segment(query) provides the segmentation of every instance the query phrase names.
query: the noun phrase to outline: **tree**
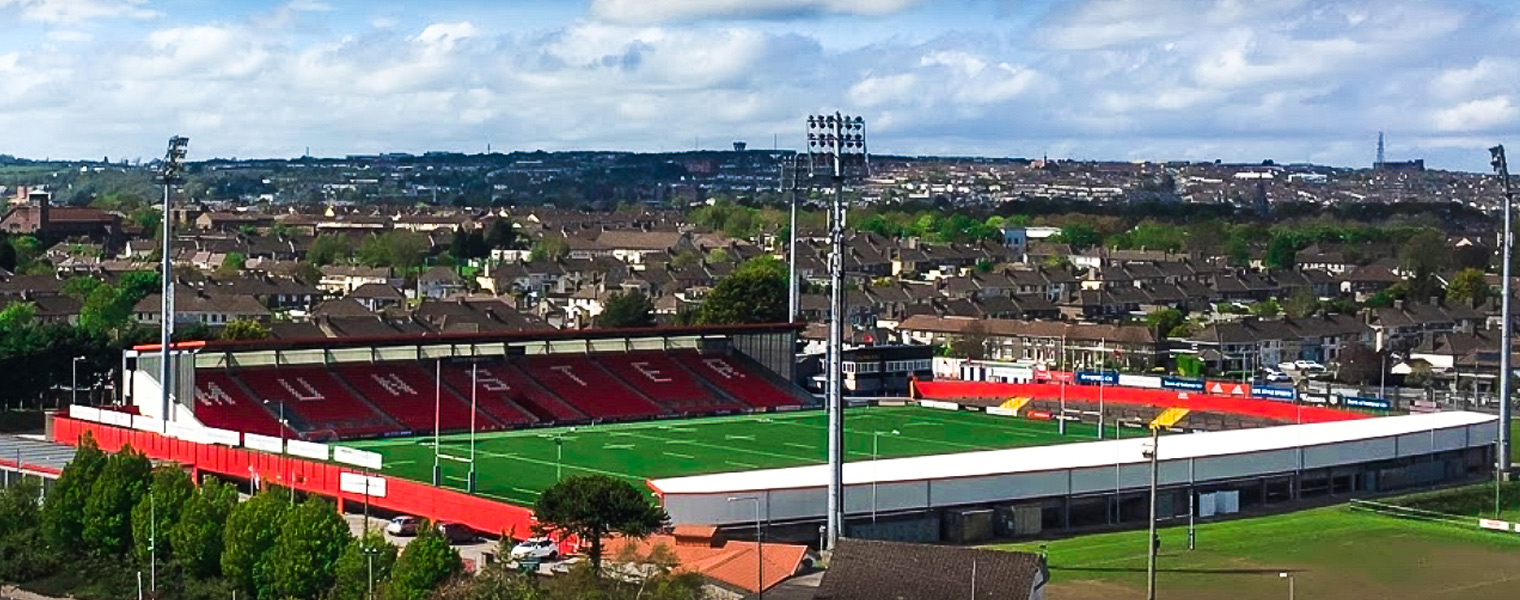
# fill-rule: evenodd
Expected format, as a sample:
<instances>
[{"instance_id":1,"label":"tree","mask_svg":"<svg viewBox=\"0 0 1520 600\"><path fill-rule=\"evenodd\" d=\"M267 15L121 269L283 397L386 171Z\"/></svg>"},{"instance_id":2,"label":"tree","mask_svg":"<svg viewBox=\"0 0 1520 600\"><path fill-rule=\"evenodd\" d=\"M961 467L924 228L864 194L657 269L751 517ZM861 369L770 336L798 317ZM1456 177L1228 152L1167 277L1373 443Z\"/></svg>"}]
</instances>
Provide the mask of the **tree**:
<instances>
[{"instance_id":1,"label":"tree","mask_svg":"<svg viewBox=\"0 0 1520 600\"><path fill-rule=\"evenodd\" d=\"M315 286L322 280L322 274L320 268L311 261L302 261L296 265L292 276L297 280L305 284Z\"/></svg>"},{"instance_id":2,"label":"tree","mask_svg":"<svg viewBox=\"0 0 1520 600\"><path fill-rule=\"evenodd\" d=\"M55 548L77 548L81 545L85 509L93 484L98 478L106 463L106 455L99 448L91 434L86 433L80 440L74 457L65 467L45 498L42 517L44 532L49 544Z\"/></svg>"},{"instance_id":3,"label":"tree","mask_svg":"<svg viewBox=\"0 0 1520 600\"><path fill-rule=\"evenodd\" d=\"M118 289L108 284L100 284L93 289L84 301L80 311L79 326L88 330L105 332L117 329L127 324L131 317L133 304L127 304Z\"/></svg>"},{"instance_id":4,"label":"tree","mask_svg":"<svg viewBox=\"0 0 1520 600\"><path fill-rule=\"evenodd\" d=\"M949 356L974 360L986 359L988 338L985 326L980 320L972 320L949 345L946 350Z\"/></svg>"},{"instance_id":5,"label":"tree","mask_svg":"<svg viewBox=\"0 0 1520 600\"><path fill-rule=\"evenodd\" d=\"M1179 355L1176 361L1177 371L1180 376L1187 377L1201 377L1204 375L1205 365L1204 361L1196 356L1190 355Z\"/></svg>"},{"instance_id":6,"label":"tree","mask_svg":"<svg viewBox=\"0 0 1520 600\"><path fill-rule=\"evenodd\" d=\"M16 270L18 256L15 248L13 247L8 239L0 239L0 269L13 272Z\"/></svg>"},{"instance_id":7,"label":"tree","mask_svg":"<svg viewBox=\"0 0 1520 600\"><path fill-rule=\"evenodd\" d=\"M602 563L603 539L614 533L634 538L646 537L667 523L668 517L662 509L652 504L642 492L626 482L604 475L592 474L570 476L544 491L535 502L534 514L546 531L573 535L590 545L588 553L593 569L599 573Z\"/></svg>"},{"instance_id":8,"label":"tree","mask_svg":"<svg viewBox=\"0 0 1520 600\"><path fill-rule=\"evenodd\" d=\"M567 256L569 251L568 242L562 237L546 235L537 240L530 249L529 260L533 262L552 261L558 261Z\"/></svg>"},{"instance_id":9,"label":"tree","mask_svg":"<svg viewBox=\"0 0 1520 600\"><path fill-rule=\"evenodd\" d=\"M1340 351L1338 359L1337 377L1341 382L1351 384L1368 384L1378 380L1383 368L1383 356L1377 352L1361 344L1354 344Z\"/></svg>"},{"instance_id":10,"label":"tree","mask_svg":"<svg viewBox=\"0 0 1520 600\"><path fill-rule=\"evenodd\" d=\"M1472 268L1467 268L1458 272L1447 285L1446 296L1448 301L1464 303L1470 306L1476 306L1484 303L1494 296L1492 287L1487 283L1485 275L1482 271Z\"/></svg>"},{"instance_id":11,"label":"tree","mask_svg":"<svg viewBox=\"0 0 1520 600\"><path fill-rule=\"evenodd\" d=\"M319 267L328 265L345 260L352 255L351 245L349 241L335 235L319 235L311 243L306 252L306 260Z\"/></svg>"},{"instance_id":12,"label":"tree","mask_svg":"<svg viewBox=\"0 0 1520 600\"><path fill-rule=\"evenodd\" d=\"M432 523L425 521L419 524L419 536L408 543L397 559L391 572L391 577L385 589L387 600L422 600L429 592L451 576L463 570L462 561L458 553L445 541Z\"/></svg>"},{"instance_id":13,"label":"tree","mask_svg":"<svg viewBox=\"0 0 1520 600\"><path fill-rule=\"evenodd\" d=\"M1282 308L1287 316L1298 319L1306 318L1313 315L1318 309L1319 303L1318 299L1309 287L1301 287L1294 290L1292 294L1282 303Z\"/></svg>"},{"instance_id":14,"label":"tree","mask_svg":"<svg viewBox=\"0 0 1520 600\"><path fill-rule=\"evenodd\" d=\"M146 456L127 446L108 458L99 476L92 484L90 496L85 505L83 524L83 547L104 556L118 556L128 550L133 539L131 516L133 509L145 494L152 467Z\"/></svg>"},{"instance_id":15,"label":"tree","mask_svg":"<svg viewBox=\"0 0 1520 600\"><path fill-rule=\"evenodd\" d=\"M159 560L165 560L176 552L168 535L173 525L179 522L183 506L194 493L194 486L185 470L176 466L156 468L150 474L150 487L131 512L131 525L137 559L144 562L151 559L150 544L157 546L157 556Z\"/></svg>"},{"instance_id":16,"label":"tree","mask_svg":"<svg viewBox=\"0 0 1520 600\"><path fill-rule=\"evenodd\" d=\"M1252 315L1269 318L1279 316L1282 312L1282 308L1276 298L1268 298L1267 300L1250 305L1249 309Z\"/></svg>"},{"instance_id":17,"label":"tree","mask_svg":"<svg viewBox=\"0 0 1520 600\"><path fill-rule=\"evenodd\" d=\"M491 248L507 250L516 248L518 243L518 236L515 228L510 220L502 218L494 220L486 236L486 241Z\"/></svg>"},{"instance_id":18,"label":"tree","mask_svg":"<svg viewBox=\"0 0 1520 600\"><path fill-rule=\"evenodd\" d=\"M220 337L224 340L260 340L268 338L270 334L268 327L253 319L237 319L228 322L221 332Z\"/></svg>"},{"instance_id":19,"label":"tree","mask_svg":"<svg viewBox=\"0 0 1520 600\"><path fill-rule=\"evenodd\" d=\"M1099 245L1102 241L1101 235L1094 226L1079 223L1068 225L1062 228L1052 241L1068 244L1075 250L1080 250Z\"/></svg>"},{"instance_id":20,"label":"tree","mask_svg":"<svg viewBox=\"0 0 1520 600\"><path fill-rule=\"evenodd\" d=\"M1269 268L1286 270L1293 269L1296 265L1296 256L1300 248L1300 244L1292 235L1278 234L1273 236L1267 248L1262 262Z\"/></svg>"},{"instance_id":21,"label":"tree","mask_svg":"<svg viewBox=\"0 0 1520 600\"><path fill-rule=\"evenodd\" d=\"M641 290L634 289L626 291L613 293L609 295L597 320L598 325L603 328L625 328L648 327L655 325L653 313L654 305Z\"/></svg>"},{"instance_id":22,"label":"tree","mask_svg":"<svg viewBox=\"0 0 1520 600\"><path fill-rule=\"evenodd\" d=\"M32 324L35 319L37 309L35 303L27 301L11 303L0 310L0 329L14 330Z\"/></svg>"},{"instance_id":23,"label":"tree","mask_svg":"<svg viewBox=\"0 0 1520 600\"><path fill-rule=\"evenodd\" d=\"M285 513L291 508L282 492L266 489L234 507L227 519L223 534L224 546L220 561L222 573L239 589L263 599L273 596L272 577L268 557L280 532L278 524L283 523Z\"/></svg>"},{"instance_id":24,"label":"tree","mask_svg":"<svg viewBox=\"0 0 1520 600\"><path fill-rule=\"evenodd\" d=\"M338 559L352 539L347 524L328 501L317 497L310 497L285 514L279 526L279 533L268 555L275 592L279 597L316 598L332 587Z\"/></svg>"},{"instance_id":25,"label":"tree","mask_svg":"<svg viewBox=\"0 0 1520 600\"><path fill-rule=\"evenodd\" d=\"M787 278L784 264L769 256L749 260L718 283L702 302L696 318L698 324L743 324L783 322L786 318L787 296Z\"/></svg>"},{"instance_id":26,"label":"tree","mask_svg":"<svg viewBox=\"0 0 1520 600\"><path fill-rule=\"evenodd\" d=\"M1159 337L1166 337L1175 329L1185 323L1185 316L1180 310L1170 307L1163 307L1152 311L1146 317L1146 325Z\"/></svg>"},{"instance_id":27,"label":"tree","mask_svg":"<svg viewBox=\"0 0 1520 600\"><path fill-rule=\"evenodd\" d=\"M246 265L246 258L243 254L235 252L230 252L225 255L223 261L217 270L217 274L224 277L234 277L241 273Z\"/></svg>"},{"instance_id":28,"label":"tree","mask_svg":"<svg viewBox=\"0 0 1520 600\"><path fill-rule=\"evenodd\" d=\"M238 492L236 487L213 478L207 478L185 504L181 511L181 518L169 529L168 538L176 559L192 577L208 578L219 574L224 530L230 514L238 504Z\"/></svg>"},{"instance_id":29,"label":"tree","mask_svg":"<svg viewBox=\"0 0 1520 600\"><path fill-rule=\"evenodd\" d=\"M1424 229L1412 236L1401 245L1398 251L1398 256L1401 264L1404 268L1417 274L1436 273L1446 269L1450 263L1450 250L1447 244L1445 235L1436 230Z\"/></svg>"},{"instance_id":30,"label":"tree","mask_svg":"<svg viewBox=\"0 0 1520 600\"><path fill-rule=\"evenodd\" d=\"M398 556L398 551L396 546L386 541L383 534L375 530L367 536L356 539L347 544L337 562L335 570L335 583L330 594L331 600L366 600L371 581L371 559L373 568L374 586L380 589L388 579Z\"/></svg>"}]
</instances>

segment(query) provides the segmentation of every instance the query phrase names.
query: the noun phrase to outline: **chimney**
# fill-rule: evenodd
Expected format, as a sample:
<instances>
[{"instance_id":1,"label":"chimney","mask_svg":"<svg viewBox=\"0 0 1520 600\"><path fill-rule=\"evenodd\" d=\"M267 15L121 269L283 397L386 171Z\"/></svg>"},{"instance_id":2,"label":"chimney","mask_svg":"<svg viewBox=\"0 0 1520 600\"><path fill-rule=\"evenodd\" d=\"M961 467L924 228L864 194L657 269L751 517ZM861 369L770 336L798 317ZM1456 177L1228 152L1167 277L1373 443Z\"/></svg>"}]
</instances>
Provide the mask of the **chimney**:
<instances>
[{"instance_id":1,"label":"chimney","mask_svg":"<svg viewBox=\"0 0 1520 600\"><path fill-rule=\"evenodd\" d=\"M50 218L50 193L38 194L38 231L42 232L48 229Z\"/></svg>"},{"instance_id":2,"label":"chimney","mask_svg":"<svg viewBox=\"0 0 1520 600\"><path fill-rule=\"evenodd\" d=\"M1395 308L1401 311L1406 311L1407 307L1407 299L1398 299L1395 304Z\"/></svg>"},{"instance_id":3,"label":"chimney","mask_svg":"<svg viewBox=\"0 0 1520 600\"><path fill-rule=\"evenodd\" d=\"M1436 307L1444 307L1444 301L1442 297L1438 295L1432 295L1430 298L1430 302L1431 306Z\"/></svg>"}]
</instances>

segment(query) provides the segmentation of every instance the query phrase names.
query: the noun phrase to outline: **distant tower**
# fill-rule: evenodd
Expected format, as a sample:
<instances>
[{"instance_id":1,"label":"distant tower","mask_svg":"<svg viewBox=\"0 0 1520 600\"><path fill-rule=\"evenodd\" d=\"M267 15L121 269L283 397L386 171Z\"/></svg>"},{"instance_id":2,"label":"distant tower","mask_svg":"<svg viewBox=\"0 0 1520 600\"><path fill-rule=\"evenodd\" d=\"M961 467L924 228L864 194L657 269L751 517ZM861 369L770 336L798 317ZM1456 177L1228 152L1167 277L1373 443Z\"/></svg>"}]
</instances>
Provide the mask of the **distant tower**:
<instances>
[{"instance_id":1,"label":"distant tower","mask_svg":"<svg viewBox=\"0 0 1520 600\"><path fill-rule=\"evenodd\" d=\"M1375 166L1381 165L1385 163L1385 153L1384 134L1380 131L1378 135L1377 152Z\"/></svg>"},{"instance_id":2,"label":"distant tower","mask_svg":"<svg viewBox=\"0 0 1520 600\"><path fill-rule=\"evenodd\" d=\"M733 150L736 152L744 152L747 147L747 143L743 141L734 141L733 144Z\"/></svg>"}]
</instances>

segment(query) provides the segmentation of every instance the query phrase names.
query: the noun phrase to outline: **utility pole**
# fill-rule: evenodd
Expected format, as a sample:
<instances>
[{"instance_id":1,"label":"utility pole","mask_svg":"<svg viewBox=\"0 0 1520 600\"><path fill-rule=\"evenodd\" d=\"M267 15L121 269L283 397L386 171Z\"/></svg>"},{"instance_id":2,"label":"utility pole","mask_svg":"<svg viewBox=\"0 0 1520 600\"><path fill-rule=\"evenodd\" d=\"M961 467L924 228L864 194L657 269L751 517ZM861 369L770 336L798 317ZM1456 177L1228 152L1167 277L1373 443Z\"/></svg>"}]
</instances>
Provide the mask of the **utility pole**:
<instances>
[{"instance_id":1,"label":"utility pole","mask_svg":"<svg viewBox=\"0 0 1520 600\"><path fill-rule=\"evenodd\" d=\"M173 382L170 350L174 325L173 281L171 247L173 227L172 220L171 191L173 186L185 183L185 166L183 161L187 153L188 138L181 136L172 136L169 141L164 161L157 179L163 185L161 267L161 283L160 380L162 394L159 418L168 421L172 418L170 411L172 399Z\"/></svg>"},{"instance_id":2,"label":"utility pole","mask_svg":"<svg viewBox=\"0 0 1520 600\"><path fill-rule=\"evenodd\" d=\"M797 269L797 194L800 183L800 155L795 153L783 159L781 184L789 193L790 214L789 218L788 265L788 322L797 322L800 306L800 287ZM787 180L788 163L790 163L791 180Z\"/></svg>"},{"instance_id":3,"label":"utility pole","mask_svg":"<svg viewBox=\"0 0 1520 600\"><path fill-rule=\"evenodd\" d=\"M844 286L844 241L846 212L842 192L844 181L849 172L857 169L870 170L864 135L864 118L857 116L845 116L837 112L832 115L810 115L807 120L809 169L828 169L832 176L834 197L831 208L830 231L832 250L829 260L831 284L829 339L827 366L828 456L830 468L827 515L827 549L832 550L843 533L844 519L843 484L842 480L844 411L842 376L843 329L846 316Z\"/></svg>"},{"instance_id":4,"label":"utility pole","mask_svg":"<svg viewBox=\"0 0 1520 600\"><path fill-rule=\"evenodd\" d=\"M1511 266L1513 256L1512 211L1513 199L1504 145L1498 145L1490 149L1492 159L1491 163L1503 186L1503 202L1502 279L1500 371L1499 375L1500 393L1498 444L1496 460L1496 479L1505 479L1510 468L1511 444L1509 430L1512 417L1512 368L1511 361L1513 328Z\"/></svg>"}]
</instances>

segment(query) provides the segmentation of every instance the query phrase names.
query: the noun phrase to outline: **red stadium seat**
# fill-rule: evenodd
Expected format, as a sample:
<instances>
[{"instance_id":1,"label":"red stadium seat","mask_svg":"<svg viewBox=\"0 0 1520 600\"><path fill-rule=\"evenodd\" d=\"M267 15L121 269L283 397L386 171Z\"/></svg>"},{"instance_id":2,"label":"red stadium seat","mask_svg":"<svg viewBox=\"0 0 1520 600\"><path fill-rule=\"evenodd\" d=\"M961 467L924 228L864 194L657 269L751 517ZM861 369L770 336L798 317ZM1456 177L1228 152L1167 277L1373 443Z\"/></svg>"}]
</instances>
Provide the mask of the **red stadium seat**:
<instances>
[{"instance_id":1,"label":"red stadium seat","mask_svg":"<svg viewBox=\"0 0 1520 600\"><path fill-rule=\"evenodd\" d=\"M403 430L353 394L331 373L325 367L274 367L240 370L235 376L260 398L285 403L288 419L301 430L308 433L328 431L339 437L350 437L402 432Z\"/></svg>"},{"instance_id":2,"label":"red stadium seat","mask_svg":"<svg viewBox=\"0 0 1520 600\"><path fill-rule=\"evenodd\" d=\"M546 355L520 359L516 365L530 375L545 388L593 418L610 419L643 418L663 415L666 411L627 386L587 357L573 355Z\"/></svg>"},{"instance_id":3,"label":"red stadium seat","mask_svg":"<svg viewBox=\"0 0 1520 600\"><path fill-rule=\"evenodd\" d=\"M385 364L351 364L333 365L330 369L346 381L368 401L414 432L432 432L436 423L441 432L467 430L471 427L469 405L447 388L439 390L433 373L426 373L413 363L389 363ZM495 427L494 422L489 417L477 420L476 426L483 429Z\"/></svg>"},{"instance_id":4,"label":"red stadium seat","mask_svg":"<svg viewBox=\"0 0 1520 600\"><path fill-rule=\"evenodd\" d=\"M804 404L794 393L785 389L758 373L750 372L744 361L724 356L705 356L693 351L674 353L675 358L696 374L723 391L745 403L757 408L768 408Z\"/></svg>"},{"instance_id":5,"label":"red stadium seat","mask_svg":"<svg viewBox=\"0 0 1520 600\"><path fill-rule=\"evenodd\" d=\"M462 401L469 404L472 382L475 388L475 403L478 409L508 426L527 425L540 420L518 404L516 392L502 375L503 367L495 361L479 364L472 378L472 365L467 363L445 363L443 367L443 378L448 385L459 391ZM560 420L552 416L547 421Z\"/></svg>"},{"instance_id":6,"label":"red stadium seat","mask_svg":"<svg viewBox=\"0 0 1520 600\"><path fill-rule=\"evenodd\" d=\"M194 413L197 419L206 426L271 436L280 436L282 428L277 418L256 400L248 396L247 392L224 370L202 370L196 372ZM294 436L294 431L287 428L285 433Z\"/></svg>"},{"instance_id":7,"label":"red stadium seat","mask_svg":"<svg viewBox=\"0 0 1520 600\"><path fill-rule=\"evenodd\" d=\"M727 410L740 410L747 407L712 388L664 353L646 352L625 354L603 354L593 355L595 360L630 386L641 390L661 404L678 412L709 412Z\"/></svg>"}]
</instances>

